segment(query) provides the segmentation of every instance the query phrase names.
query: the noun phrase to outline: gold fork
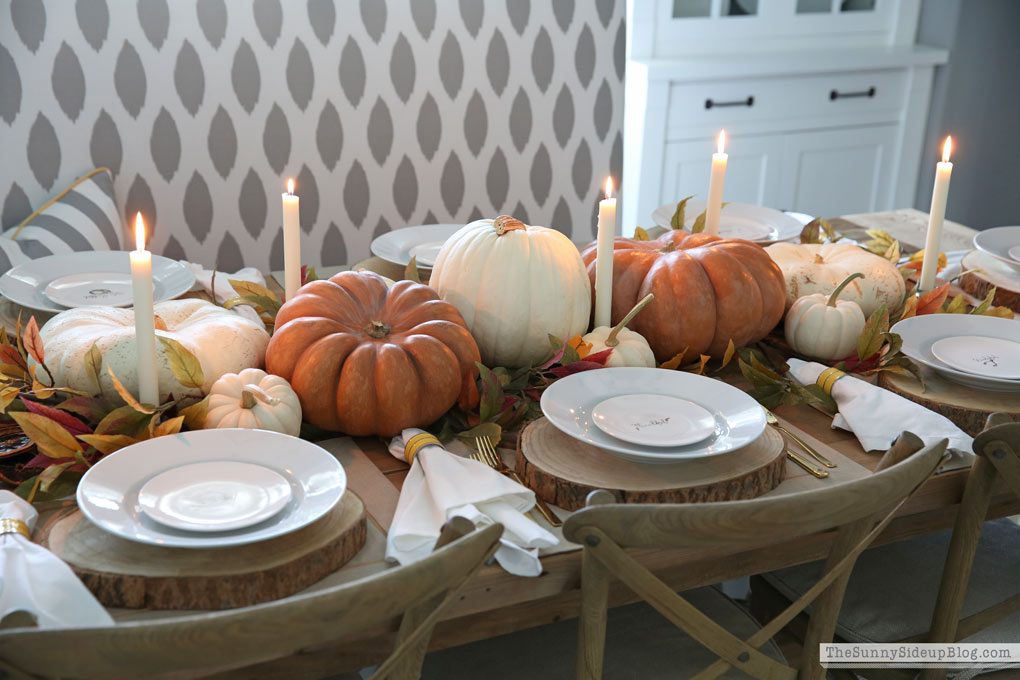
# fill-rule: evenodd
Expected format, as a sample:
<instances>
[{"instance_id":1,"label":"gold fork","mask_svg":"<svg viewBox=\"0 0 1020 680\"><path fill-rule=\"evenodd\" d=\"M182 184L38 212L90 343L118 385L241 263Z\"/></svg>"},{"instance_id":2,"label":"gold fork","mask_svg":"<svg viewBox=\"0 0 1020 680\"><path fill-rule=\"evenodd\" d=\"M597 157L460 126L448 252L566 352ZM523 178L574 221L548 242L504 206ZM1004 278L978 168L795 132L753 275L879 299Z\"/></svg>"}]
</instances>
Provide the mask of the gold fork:
<instances>
[{"instance_id":1,"label":"gold fork","mask_svg":"<svg viewBox=\"0 0 1020 680\"><path fill-rule=\"evenodd\" d=\"M767 422L775 427L781 432L785 433L795 442L808 454L818 462L828 468L834 468L838 466L815 450L795 434L780 424L777 417L767 408L763 407L766 415Z\"/></svg>"},{"instance_id":2,"label":"gold fork","mask_svg":"<svg viewBox=\"0 0 1020 680\"><path fill-rule=\"evenodd\" d=\"M479 459L472 453L471 457L488 465L497 471L513 479L524 487L523 482L515 471L506 466L488 438L479 436L475 438L475 446L478 452ZM548 523L554 527L562 526L562 522L556 516L544 501L536 496L536 505L539 511Z\"/></svg>"}]
</instances>

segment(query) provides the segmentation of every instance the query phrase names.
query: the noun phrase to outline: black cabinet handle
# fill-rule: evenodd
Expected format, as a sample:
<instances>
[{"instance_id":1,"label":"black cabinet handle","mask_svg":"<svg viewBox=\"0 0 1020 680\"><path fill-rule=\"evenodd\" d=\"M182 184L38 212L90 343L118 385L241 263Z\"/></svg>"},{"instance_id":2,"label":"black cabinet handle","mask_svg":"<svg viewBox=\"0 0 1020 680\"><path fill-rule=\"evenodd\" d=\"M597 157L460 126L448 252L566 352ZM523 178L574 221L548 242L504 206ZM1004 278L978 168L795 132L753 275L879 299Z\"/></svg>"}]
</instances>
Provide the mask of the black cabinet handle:
<instances>
[{"instance_id":1,"label":"black cabinet handle","mask_svg":"<svg viewBox=\"0 0 1020 680\"><path fill-rule=\"evenodd\" d=\"M714 107L722 107L743 106L752 107L754 103L754 97L749 95L746 99L733 101L717 102L710 98L705 100L705 109L711 109Z\"/></svg>"},{"instance_id":2,"label":"black cabinet handle","mask_svg":"<svg viewBox=\"0 0 1020 680\"><path fill-rule=\"evenodd\" d=\"M869 90L853 92L840 92L834 89L830 91L829 99L833 101L843 98L855 98L866 97L871 98L875 96L876 92L876 88L873 86L868 89Z\"/></svg>"}]
</instances>

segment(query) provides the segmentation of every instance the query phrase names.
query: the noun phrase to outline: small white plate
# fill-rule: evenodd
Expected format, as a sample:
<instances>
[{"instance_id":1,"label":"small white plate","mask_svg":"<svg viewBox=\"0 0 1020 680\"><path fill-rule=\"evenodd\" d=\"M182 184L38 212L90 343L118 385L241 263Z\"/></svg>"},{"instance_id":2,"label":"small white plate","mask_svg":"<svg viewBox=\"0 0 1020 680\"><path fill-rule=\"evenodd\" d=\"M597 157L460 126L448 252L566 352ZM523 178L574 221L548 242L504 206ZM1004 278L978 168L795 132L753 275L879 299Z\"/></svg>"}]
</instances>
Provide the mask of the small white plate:
<instances>
[{"instance_id":1,"label":"small white plate","mask_svg":"<svg viewBox=\"0 0 1020 680\"><path fill-rule=\"evenodd\" d=\"M769 243L786 240L800 235L804 225L797 219L781 211L766 207L739 203L732 203L724 207L720 215L719 236L725 238L739 238L761 243ZM670 227L670 221L676 209L676 202L658 207L652 214L653 221L659 226ZM697 217L705 210L706 202L699 200L691 200L686 204L685 215L685 228L692 227Z\"/></svg>"},{"instance_id":2,"label":"small white plate","mask_svg":"<svg viewBox=\"0 0 1020 680\"><path fill-rule=\"evenodd\" d=\"M180 466L156 475L143 485L138 494L139 506L148 516L165 525L185 530L204 532L238 529L256 524L278 513L292 499L290 485L282 475L264 466L234 461L215 461Z\"/></svg>"},{"instance_id":3,"label":"small white plate","mask_svg":"<svg viewBox=\"0 0 1020 680\"><path fill-rule=\"evenodd\" d=\"M102 305L119 307L132 305L133 301L132 276L128 273L110 272L86 272L63 276L53 280L45 288L45 296L57 304L67 307L76 307L94 305Z\"/></svg>"},{"instance_id":4,"label":"small white plate","mask_svg":"<svg viewBox=\"0 0 1020 680\"><path fill-rule=\"evenodd\" d=\"M369 246L372 254L384 260L400 265L407 265L413 256L417 257L416 263L425 267L431 267L445 241L465 225L459 224L433 224L430 225L409 226L382 234L373 240Z\"/></svg>"},{"instance_id":5,"label":"small white plate","mask_svg":"<svg viewBox=\"0 0 1020 680\"><path fill-rule=\"evenodd\" d=\"M1020 226L1004 226L977 232L973 238L973 242L976 248L1014 267L1020 267Z\"/></svg>"},{"instance_id":6,"label":"small white plate","mask_svg":"<svg viewBox=\"0 0 1020 680\"><path fill-rule=\"evenodd\" d=\"M1020 343L1000 338L966 335L940 339L931 345L932 355L947 365L965 372L988 377L1013 380L1020 380Z\"/></svg>"},{"instance_id":7,"label":"small white plate","mask_svg":"<svg viewBox=\"0 0 1020 680\"><path fill-rule=\"evenodd\" d=\"M1020 264L1020 245L1016 245L1011 248L1007 251L1010 258L1012 258L1018 264Z\"/></svg>"},{"instance_id":8,"label":"small white plate","mask_svg":"<svg viewBox=\"0 0 1020 680\"><path fill-rule=\"evenodd\" d=\"M714 432L716 423L710 412L689 400L653 394L637 394L614 397L601 402L592 409L592 418L595 425L604 432L623 441L650 446L680 446L704 440Z\"/></svg>"}]
</instances>

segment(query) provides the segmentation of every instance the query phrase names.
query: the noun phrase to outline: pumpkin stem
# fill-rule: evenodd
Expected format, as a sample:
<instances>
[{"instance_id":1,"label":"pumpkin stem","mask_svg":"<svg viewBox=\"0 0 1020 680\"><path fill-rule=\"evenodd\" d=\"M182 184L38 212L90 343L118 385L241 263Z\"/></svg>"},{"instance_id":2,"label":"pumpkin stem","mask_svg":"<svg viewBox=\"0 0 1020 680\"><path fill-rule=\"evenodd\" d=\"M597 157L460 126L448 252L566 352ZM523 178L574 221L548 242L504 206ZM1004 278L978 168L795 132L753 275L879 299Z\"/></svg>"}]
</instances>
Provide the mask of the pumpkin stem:
<instances>
[{"instance_id":1,"label":"pumpkin stem","mask_svg":"<svg viewBox=\"0 0 1020 680\"><path fill-rule=\"evenodd\" d=\"M511 216L501 215L494 220L493 224L496 229L497 235L501 236L510 231L517 230L526 230L526 226L519 220Z\"/></svg>"},{"instance_id":2,"label":"pumpkin stem","mask_svg":"<svg viewBox=\"0 0 1020 680\"><path fill-rule=\"evenodd\" d=\"M241 402L241 408L250 409L255 406L258 400L270 406L275 406L281 403L279 399L271 396L258 386L253 384L247 384L242 387Z\"/></svg>"},{"instance_id":3,"label":"pumpkin stem","mask_svg":"<svg viewBox=\"0 0 1020 680\"><path fill-rule=\"evenodd\" d=\"M619 343L617 336L638 313L654 298L654 294L650 293L633 307L621 321L612 329L607 338L605 343L607 347L616 347Z\"/></svg>"},{"instance_id":4,"label":"pumpkin stem","mask_svg":"<svg viewBox=\"0 0 1020 680\"><path fill-rule=\"evenodd\" d=\"M381 339L389 335L392 330L392 327L384 322L373 319L365 329L366 334L373 338Z\"/></svg>"},{"instance_id":5,"label":"pumpkin stem","mask_svg":"<svg viewBox=\"0 0 1020 680\"><path fill-rule=\"evenodd\" d=\"M246 388L242 389L241 400L241 408L248 409L253 408L256 404L256 399L252 391Z\"/></svg>"},{"instance_id":6,"label":"pumpkin stem","mask_svg":"<svg viewBox=\"0 0 1020 680\"><path fill-rule=\"evenodd\" d=\"M155 329L157 330L168 331L168 328L165 323L163 319L158 315L154 315Z\"/></svg>"},{"instance_id":7,"label":"pumpkin stem","mask_svg":"<svg viewBox=\"0 0 1020 680\"><path fill-rule=\"evenodd\" d=\"M858 272L850 275L837 286L831 294L827 302L827 306L833 307L836 306L836 301L839 295L848 284L858 278L865 278L863 274Z\"/></svg>"}]
</instances>

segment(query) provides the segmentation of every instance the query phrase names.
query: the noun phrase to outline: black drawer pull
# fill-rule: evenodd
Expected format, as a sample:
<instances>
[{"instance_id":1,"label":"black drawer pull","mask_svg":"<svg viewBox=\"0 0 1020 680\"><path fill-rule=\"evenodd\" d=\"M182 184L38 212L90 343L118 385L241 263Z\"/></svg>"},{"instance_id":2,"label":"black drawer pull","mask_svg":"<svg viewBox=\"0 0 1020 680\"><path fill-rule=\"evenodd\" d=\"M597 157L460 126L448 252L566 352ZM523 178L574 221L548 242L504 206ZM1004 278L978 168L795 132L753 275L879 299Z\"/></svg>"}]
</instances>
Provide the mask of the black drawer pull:
<instances>
[{"instance_id":1,"label":"black drawer pull","mask_svg":"<svg viewBox=\"0 0 1020 680\"><path fill-rule=\"evenodd\" d=\"M721 107L744 106L751 107L754 103L754 96L748 96L745 100L741 100L721 102L717 102L710 98L705 100L705 109L711 109L714 107Z\"/></svg>"},{"instance_id":2,"label":"black drawer pull","mask_svg":"<svg viewBox=\"0 0 1020 680\"><path fill-rule=\"evenodd\" d=\"M876 92L876 88L873 86L866 91L848 92L840 92L836 90L831 90L829 96L830 100L834 101L841 98L855 98L866 97L871 98L875 96Z\"/></svg>"}]
</instances>

